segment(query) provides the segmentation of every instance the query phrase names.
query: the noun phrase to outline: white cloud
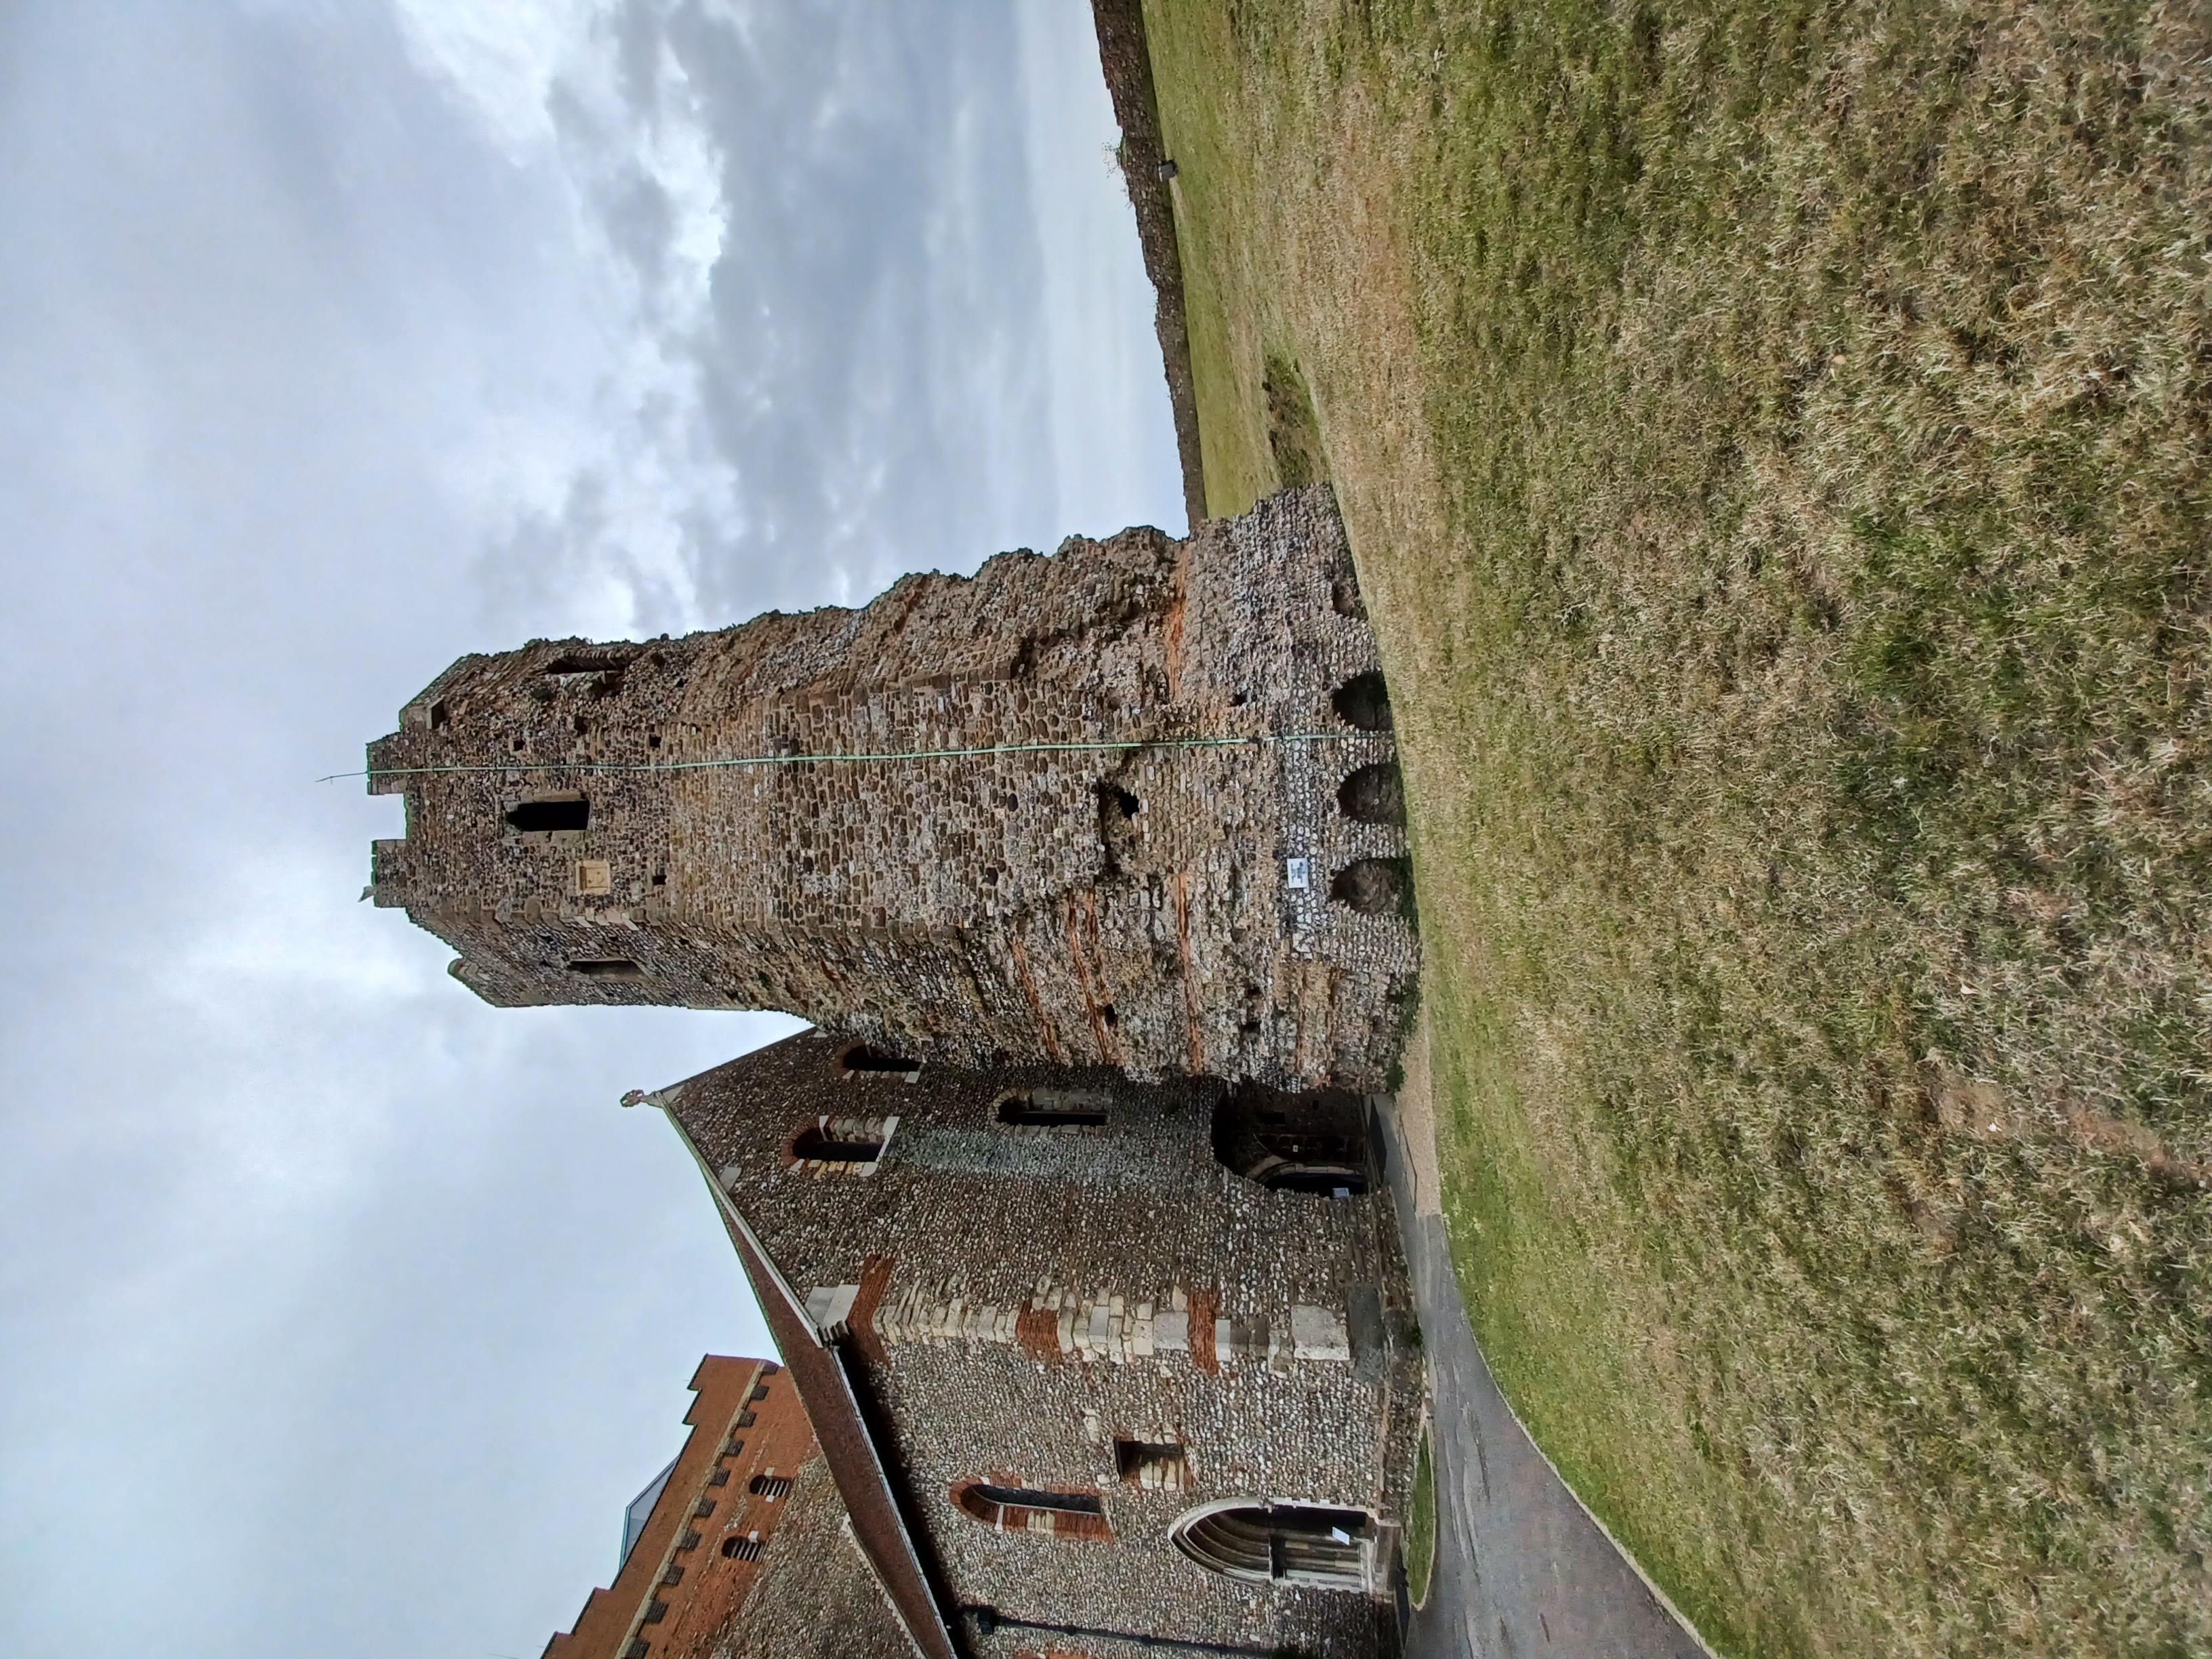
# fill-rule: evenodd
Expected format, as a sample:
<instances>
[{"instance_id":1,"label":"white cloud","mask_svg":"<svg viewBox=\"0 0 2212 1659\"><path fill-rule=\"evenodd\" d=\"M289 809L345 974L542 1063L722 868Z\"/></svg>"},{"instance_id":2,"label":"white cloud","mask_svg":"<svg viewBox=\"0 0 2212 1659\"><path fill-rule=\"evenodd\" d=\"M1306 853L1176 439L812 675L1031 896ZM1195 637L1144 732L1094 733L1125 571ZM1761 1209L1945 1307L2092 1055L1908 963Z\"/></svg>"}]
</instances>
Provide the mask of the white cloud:
<instances>
[{"instance_id":1,"label":"white cloud","mask_svg":"<svg viewBox=\"0 0 2212 1659\"><path fill-rule=\"evenodd\" d=\"M572 570L542 626L604 637L697 625L696 563L702 536L731 541L742 527L734 469L717 453L703 415L700 342L711 332L710 284L729 229L720 157L696 88L667 43L655 35L641 67L616 37L625 9L600 0L490 0L487 4L398 0L398 16L412 58L469 112L514 165L548 175L566 202L569 248L594 329L577 343L587 383L487 386L489 413L477 441L450 462L447 481L498 548L566 543ZM643 204L647 223L624 220L623 208Z\"/></svg>"}]
</instances>

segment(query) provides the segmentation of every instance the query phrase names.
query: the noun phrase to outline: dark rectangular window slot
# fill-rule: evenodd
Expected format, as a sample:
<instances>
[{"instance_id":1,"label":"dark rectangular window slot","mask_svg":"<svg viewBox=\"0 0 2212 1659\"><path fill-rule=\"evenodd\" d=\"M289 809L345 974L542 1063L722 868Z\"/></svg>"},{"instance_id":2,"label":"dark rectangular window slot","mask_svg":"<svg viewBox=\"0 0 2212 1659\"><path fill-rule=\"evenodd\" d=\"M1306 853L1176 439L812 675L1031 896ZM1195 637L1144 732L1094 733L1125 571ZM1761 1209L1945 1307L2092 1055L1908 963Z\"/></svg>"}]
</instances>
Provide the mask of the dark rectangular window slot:
<instances>
[{"instance_id":1,"label":"dark rectangular window slot","mask_svg":"<svg viewBox=\"0 0 2212 1659\"><path fill-rule=\"evenodd\" d=\"M1104 1111L1038 1108L1018 1097L1004 1102L999 1109L998 1120L1002 1124L1025 1127L1102 1127L1109 1121Z\"/></svg>"},{"instance_id":2,"label":"dark rectangular window slot","mask_svg":"<svg viewBox=\"0 0 2212 1659\"><path fill-rule=\"evenodd\" d=\"M1151 1489L1182 1490L1188 1484L1189 1475L1187 1451L1179 1444L1117 1439L1115 1443L1116 1473L1121 1480Z\"/></svg>"},{"instance_id":3,"label":"dark rectangular window slot","mask_svg":"<svg viewBox=\"0 0 2212 1659\"><path fill-rule=\"evenodd\" d=\"M720 1455L726 1457L739 1455L743 1452L745 1443L742 1438L732 1437Z\"/></svg>"},{"instance_id":4,"label":"dark rectangular window slot","mask_svg":"<svg viewBox=\"0 0 2212 1659\"><path fill-rule=\"evenodd\" d=\"M642 1622L648 1624L658 1624L665 1620L670 1609L668 1604L656 1598L650 1602L643 1616Z\"/></svg>"},{"instance_id":5,"label":"dark rectangular window slot","mask_svg":"<svg viewBox=\"0 0 2212 1659\"><path fill-rule=\"evenodd\" d=\"M755 1425L757 1420L757 1413L748 1409L740 1412L736 1420L738 1427L749 1428Z\"/></svg>"},{"instance_id":6,"label":"dark rectangular window slot","mask_svg":"<svg viewBox=\"0 0 2212 1659\"><path fill-rule=\"evenodd\" d=\"M519 801L505 813L506 822L519 833L556 833L584 831L589 824L589 803L586 797L580 795L561 799Z\"/></svg>"},{"instance_id":7,"label":"dark rectangular window slot","mask_svg":"<svg viewBox=\"0 0 2212 1659\"><path fill-rule=\"evenodd\" d=\"M647 1659L650 1652L650 1644L643 1638L635 1638L624 1650L623 1659Z\"/></svg>"},{"instance_id":8,"label":"dark rectangular window slot","mask_svg":"<svg viewBox=\"0 0 2212 1659\"><path fill-rule=\"evenodd\" d=\"M682 1564L672 1562L668 1566L661 1581L662 1585L672 1587L680 1583L684 1575L684 1568Z\"/></svg>"},{"instance_id":9,"label":"dark rectangular window slot","mask_svg":"<svg viewBox=\"0 0 2212 1659\"><path fill-rule=\"evenodd\" d=\"M716 1505L713 1499L702 1499L693 1511L693 1517L696 1519L703 1519L710 1517L714 1512Z\"/></svg>"},{"instance_id":10,"label":"dark rectangular window slot","mask_svg":"<svg viewBox=\"0 0 2212 1659\"><path fill-rule=\"evenodd\" d=\"M644 978L643 971L635 961L623 958L603 958L571 960L567 965L568 971L586 977L624 980L635 980Z\"/></svg>"},{"instance_id":11,"label":"dark rectangular window slot","mask_svg":"<svg viewBox=\"0 0 2212 1659\"><path fill-rule=\"evenodd\" d=\"M750 1400L756 1402L765 1400L769 1395L769 1389L765 1383L757 1383L752 1389L749 1395Z\"/></svg>"},{"instance_id":12,"label":"dark rectangular window slot","mask_svg":"<svg viewBox=\"0 0 2212 1659\"><path fill-rule=\"evenodd\" d=\"M709 1488L720 1488L727 1485L731 1477L731 1472L726 1468L717 1468L706 1483Z\"/></svg>"},{"instance_id":13,"label":"dark rectangular window slot","mask_svg":"<svg viewBox=\"0 0 2212 1659\"><path fill-rule=\"evenodd\" d=\"M979 1483L967 1489L978 1498L991 1504L1027 1509L1043 1510L1103 1516L1103 1500L1093 1495L1056 1491L1010 1487Z\"/></svg>"},{"instance_id":14,"label":"dark rectangular window slot","mask_svg":"<svg viewBox=\"0 0 2212 1659\"><path fill-rule=\"evenodd\" d=\"M793 1484L792 1478L784 1476L762 1475L752 1478L748 1489L751 1494L773 1498L781 1498L788 1494Z\"/></svg>"},{"instance_id":15,"label":"dark rectangular window slot","mask_svg":"<svg viewBox=\"0 0 2212 1659\"><path fill-rule=\"evenodd\" d=\"M687 1529L682 1535L678 1543L677 1547L678 1551L687 1551L697 1547L702 1540L702 1535L696 1530Z\"/></svg>"},{"instance_id":16,"label":"dark rectangular window slot","mask_svg":"<svg viewBox=\"0 0 2212 1659\"><path fill-rule=\"evenodd\" d=\"M449 717L447 705L441 700L433 703L429 714L429 726L434 730L446 728Z\"/></svg>"},{"instance_id":17,"label":"dark rectangular window slot","mask_svg":"<svg viewBox=\"0 0 2212 1659\"><path fill-rule=\"evenodd\" d=\"M763 1540L742 1537L732 1537L725 1540L721 1547L721 1553L727 1558L746 1561L757 1561L763 1550Z\"/></svg>"}]
</instances>

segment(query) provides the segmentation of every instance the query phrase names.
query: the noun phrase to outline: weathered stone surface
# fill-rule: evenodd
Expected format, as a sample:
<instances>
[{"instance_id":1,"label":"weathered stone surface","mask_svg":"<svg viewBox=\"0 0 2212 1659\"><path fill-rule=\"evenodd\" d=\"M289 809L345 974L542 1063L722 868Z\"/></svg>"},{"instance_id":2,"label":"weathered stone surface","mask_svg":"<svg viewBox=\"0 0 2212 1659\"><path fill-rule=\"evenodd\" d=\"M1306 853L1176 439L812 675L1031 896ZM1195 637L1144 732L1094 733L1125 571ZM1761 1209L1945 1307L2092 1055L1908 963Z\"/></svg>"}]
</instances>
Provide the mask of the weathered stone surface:
<instances>
[{"instance_id":1,"label":"weathered stone surface","mask_svg":"<svg viewBox=\"0 0 2212 1659\"><path fill-rule=\"evenodd\" d=\"M1346 1656L1389 1651L1395 1628L1387 1603L1358 1591L1243 1582L1200 1567L1170 1536L1193 1513L1230 1500L1324 1505L1371 1516L1366 1582L1385 1594L1425 1398L1396 1231L1385 1197L1271 1190L1217 1162L1215 1115L1231 1103L1230 1085L1205 1078L1141 1085L1107 1069L921 1067L915 1077L845 1072L836 1040L808 1032L657 1094L782 1283L755 1281L764 1303L816 1310L853 1350L882 1417L887 1454L953 1606L987 1606L1013 1624L964 1632L975 1653L1005 1656L1052 1648L1046 1625ZM829 1164L795 1158L792 1148L823 1121L895 1121L869 1158ZM977 1485L1093 1499L1092 1511L1054 1516L977 1497ZM1053 1125L1007 1121L1045 1108L1095 1120ZM1122 1648L1089 1633L1066 1647L1105 1656ZM1355 1364L1347 1329L1375 1349L1370 1364Z\"/></svg>"},{"instance_id":2,"label":"weathered stone surface","mask_svg":"<svg viewBox=\"0 0 2212 1659\"><path fill-rule=\"evenodd\" d=\"M1195 1073L1378 1089L1396 1052L1418 957L1397 879L1407 844L1376 784L1340 793L1395 763L1376 654L1333 497L1324 487L1285 493L1179 542L1150 528L992 559L973 579L910 575L865 609L767 616L720 632L614 647L568 640L459 660L403 710L400 731L370 745L371 790L406 795L407 836L374 844L373 894L456 947L455 975L495 1004L645 1003L788 1009L841 1036L935 1060L1119 1066L1138 1079ZM1145 746L913 757L936 751L1133 742Z\"/></svg>"}]
</instances>

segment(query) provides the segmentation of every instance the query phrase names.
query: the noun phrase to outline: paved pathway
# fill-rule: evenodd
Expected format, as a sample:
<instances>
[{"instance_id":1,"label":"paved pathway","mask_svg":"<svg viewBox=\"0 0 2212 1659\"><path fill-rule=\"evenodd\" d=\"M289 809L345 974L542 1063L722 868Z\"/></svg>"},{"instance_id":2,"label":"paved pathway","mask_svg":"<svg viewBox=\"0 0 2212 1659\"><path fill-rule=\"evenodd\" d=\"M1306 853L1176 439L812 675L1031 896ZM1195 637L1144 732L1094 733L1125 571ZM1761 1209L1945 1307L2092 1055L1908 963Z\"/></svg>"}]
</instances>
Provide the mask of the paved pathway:
<instances>
[{"instance_id":1,"label":"paved pathway","mask_svg":"<svg viewBox=\"0 0 2212 1659\"><path fill-rule=\"evenodd\" d=\"M1402 1231L1431 1374L1438 1506L1437 1562L1428 1605L1414 1613L1405 1640L1406 1659L1710 1659L1709 1650L1680 1623L1569 1492L1512 1416L1475 1342L1452 1268L1442 1217L1415 1188L1435 1181L1432 1146L1412 1149L1422 1161L1418 1173L1406 1141L1429 1128L1386 1110L1387 1165Z\"/></svg>"}]
</instances>

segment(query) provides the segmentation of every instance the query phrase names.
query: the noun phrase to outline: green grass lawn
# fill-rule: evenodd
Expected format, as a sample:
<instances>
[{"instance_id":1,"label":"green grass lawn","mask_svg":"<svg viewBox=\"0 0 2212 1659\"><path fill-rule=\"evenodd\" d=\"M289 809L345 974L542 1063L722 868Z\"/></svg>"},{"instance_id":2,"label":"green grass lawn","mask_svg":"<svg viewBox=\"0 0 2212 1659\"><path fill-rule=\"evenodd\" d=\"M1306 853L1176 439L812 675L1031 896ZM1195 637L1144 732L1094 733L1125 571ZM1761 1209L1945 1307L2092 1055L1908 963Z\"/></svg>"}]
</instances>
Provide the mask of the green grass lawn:
<instances>
[{"instance_id":1,"label":"green grass lawn","mask_svg":"<svg viewBox=\"0 0 2212 1659\"><path fill-rule=\"evenodd\" d=\"M1403 1549L1408 1594L1417 1607L1427 1601L1434 1566L1437 1536L1437 1499L1431 1438L1425 1431L1420 1440L1415 1475L1406 1524Z\"/></svg>"},{"instance_id":2,"label":"green grass lawn","mask_svg":"<svg viewBox=\"0 0 2212 1659\"><path fill-rule=\"evenodd\" d=\"M1156 78L1176 186L1210 500L1232 511L1303 466L1334 478L1392 678L1409 787L1449 1216L1472 1318L1507 1393L1572 1483L1719 1649L1736 1655L2212 1652L2212 47L2200 12L2111 5L1393 4L1147 0Z\"/></svg>"}]
</instances>

